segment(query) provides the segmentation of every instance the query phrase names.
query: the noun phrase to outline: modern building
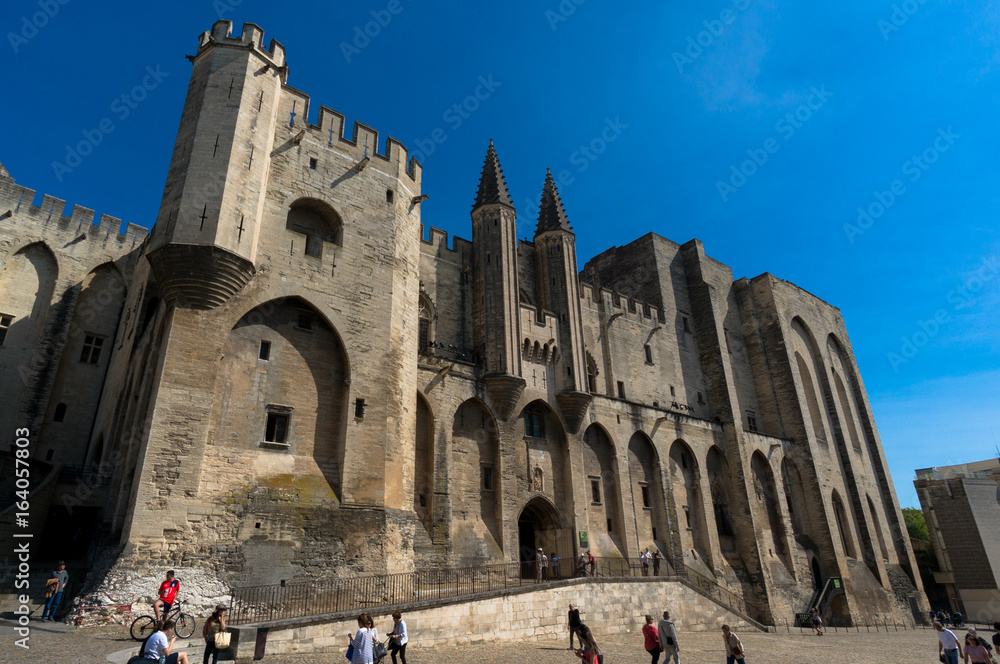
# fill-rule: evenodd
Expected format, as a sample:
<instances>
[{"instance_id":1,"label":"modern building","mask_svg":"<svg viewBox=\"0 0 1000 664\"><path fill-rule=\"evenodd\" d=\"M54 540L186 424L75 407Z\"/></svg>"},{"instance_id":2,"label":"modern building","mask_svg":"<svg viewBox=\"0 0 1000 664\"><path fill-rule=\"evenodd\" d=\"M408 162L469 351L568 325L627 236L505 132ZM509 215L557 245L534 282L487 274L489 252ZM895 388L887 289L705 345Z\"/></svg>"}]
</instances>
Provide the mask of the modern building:
<instances>
[{"instance_id":1,"label":"modern building","mask_svg":"<svg viewBox=\"0 0 1000 664\"><path fill-rule=\"evenodd\" d=\"M539 173L540 210L522 210L534 239L518 240L517 214L491 141L480 174L470 173L471 241L421 224L421 167L400 143L358 123L345 135L344 117L289 86L284 47L250 23L234 38L227 20L201 35L158 218L150 233L107 216L93 226L92 211L46 196L35 207L34 192L4 176L0 183L0 316L0 432L29 428L37 491L38 534L73 532L80 551L97 548L120 569L199 568L234 586L531 559L538 546L569 560L589 549L597 556L622 557L659 547L677 574L691 567L763 606L778 621L807 610L825 587L827 615L841 621L913 615L927 606L875 423L840 310L772 274L737 279L695 239L681 245L652 233L577 265L576 236L551 176Z\"/></svg>"},{"instance_id":2,"label":"modern building","mask_svg":"<svg viewBox=\"0 0 1000 664\"><path fill-rule=\"evenodd\" d=\"M977 462L917 470L914 484L925 517L940 571L934 573L935 580L944 586L953 612L960 610L967 619L987 624L1000 620L1000 510L1000 458Z\"/></svg>"}]
</instances>

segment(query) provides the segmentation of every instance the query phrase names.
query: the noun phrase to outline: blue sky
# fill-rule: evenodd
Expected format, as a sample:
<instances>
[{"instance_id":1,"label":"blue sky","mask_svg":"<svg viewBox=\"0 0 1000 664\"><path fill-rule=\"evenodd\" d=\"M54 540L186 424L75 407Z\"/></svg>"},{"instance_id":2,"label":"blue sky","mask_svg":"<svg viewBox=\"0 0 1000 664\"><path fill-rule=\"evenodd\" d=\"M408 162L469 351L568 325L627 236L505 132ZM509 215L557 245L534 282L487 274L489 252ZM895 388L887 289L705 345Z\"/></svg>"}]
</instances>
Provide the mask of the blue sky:
<instances>
[{"instance_id":1,"label":"blue sky","mask_svg":"<svg viewBox=\"0 0 1000 664\"><path fill-rule=\"evenodd\" d=\"M256 0L183 0L159 4L65 0L7 1L0 8L0 88L8 93L0 107L0 161L26 186L148 227L155 219L175 136L198 34L220 19L256 23L287 48L291 85L312 95L312 121L322 103L424 152L423 222L469 238L469 212L488 138L494 138L525 234L533 227L546 166L562 179L561 193L577 237L580 263L613 245L626 243L651 230L680 243L699 237L710 255L732 267L736 278L771 272L842 308L902 504L914 506L913 469L989 458L1000 440L1000 240L997 217L1000 170L996 111L1000 97L1000 3L916 0L828 3L734 0L661 4L572 0L493 4L392 0L284 5ZM101 141L79 164L67 158L67 147L84 140L85 132ZM123 101L145 79L149 89Z\"/></svg>"}]
</instances>

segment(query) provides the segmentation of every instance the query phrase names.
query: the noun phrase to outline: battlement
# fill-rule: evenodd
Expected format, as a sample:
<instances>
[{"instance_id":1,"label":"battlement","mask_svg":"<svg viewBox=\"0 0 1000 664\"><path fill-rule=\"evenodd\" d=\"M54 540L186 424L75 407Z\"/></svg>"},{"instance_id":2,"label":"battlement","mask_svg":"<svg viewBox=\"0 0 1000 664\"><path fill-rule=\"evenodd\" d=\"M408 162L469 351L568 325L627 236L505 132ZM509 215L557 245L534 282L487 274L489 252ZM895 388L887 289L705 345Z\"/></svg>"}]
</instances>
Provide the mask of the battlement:
<instances>
[{"instance_id":1,"label":"battlement","mask_svg":"<svg viewBox=\"0 0 1000 664\"><path fill-rule=\"evenodd\" d=\"M276 135L276 143L294 139L301 142L297 135L304 129L307 133L310 144L317 144L347 152L356 163L366 158L393 165L397 178L404 174L418 186L413 195L419 195L421 167L416 158L409 158L407 148L398 140L390 136L384 141L383 152L379 152L379 131L355 120L350 137L346 133L347 125L345 115L321 104L316 124L308 122L310 103L311 99L309 95L288 85L283 85L278 111L279 130Z\"/></svg>"},{"instance_id":2,"label":"battlement","mask_svg":"<svg viewBox=\"0 0 1000 664\"><path fill-rule=\"evenodd\" d=\"M93 223L95 214L94 210L78 205L74 205L69 216L63 216L66 204L64 200L48 195L43 195L41 204L37 206L32 204L36 191L19 185L9 180L0 180L0 215L6 216L0 223L37 224L39 228L48 230L55 229L73 236L70 240L77 238L100 242L105 245L110 239L123 249L130 249L141 243L149 232L146 228L129 223L122 234L122 220L103 213L97 225ZM5 218L9 211L11 217Z\"/></svg>"},{"instance_id":3,"label":"battlement","mask_svg":"<svg viewBox=\"0 0 1000 664\"><path fill-rule=\"evenodd\" d=\"M471 241L455 236L452 241L452 248L448 249L448 232L434 227L429 227L428 239L425 239L425 227L421 223L421 244L423 253L432 253L438 257L457 263L466 263L471 261L473 245ZM424 247L431 249L428 252Z\"/></svg>"},{"instance_id":4,"label":"battlement","mask_svg":"<svg viewBox=\"0 0 1000 664\"><path fill-rule=\"evenodd\" d=\"M230 46L253 49L260 56L281 70L283 83L287 73L285 58L285 49L280 43L272 39L268 48L264 49L263 42L264 30L254 23L243 23L241 36L232 37L232 22L227 20L220 20L215 23L210 31L206 31L199 36L199 47L197 57L206 49L214 45Z\"/></svg>"},{"instance_id":5,"label":"battlement","mask_svg":"<svg viewBox=\"0 0 1000 664\"><path fill-rule=\"evenodd\" d=\"M659 308L606 288L595 289L593 285L580 282L580 300L585 303L601 301L609 315L617 314L633 318L638 322L644 322L648 324L658 324L664 322L663 314Z\"/></svg>"},{"instance_id":6,"label":"battlement","mask_svg":"<svg viewBox=\"0 0 1000 664\"><path fill-rule=\"evenodd\" d=\"M531 329L540 328L547 328L551 326L554 331L558 333L559 317L556 313L546 309L541 309L533 305L528 304L521 302L520 306L522 329L527 335Z\"/></svg>"}]
</instances>

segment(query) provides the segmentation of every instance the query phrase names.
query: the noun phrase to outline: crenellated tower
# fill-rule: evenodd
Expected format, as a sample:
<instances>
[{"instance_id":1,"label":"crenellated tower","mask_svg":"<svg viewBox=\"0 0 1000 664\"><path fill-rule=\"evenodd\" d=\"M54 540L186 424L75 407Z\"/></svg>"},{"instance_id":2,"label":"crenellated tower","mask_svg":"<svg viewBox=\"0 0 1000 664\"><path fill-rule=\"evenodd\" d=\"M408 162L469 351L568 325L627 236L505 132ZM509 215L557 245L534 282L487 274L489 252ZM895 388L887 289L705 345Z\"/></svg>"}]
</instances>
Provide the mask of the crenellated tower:
<instances>
[{"instance_id":1,"label":"crenellated tower","mask_svg":"<svg viewBox=\"0 0 1000 664\"><path fill-rule=\"evenodd\" d=\"M492 140L490 140L475 202L472 210L473 266L473 292L474 342L476 351L485 365L487 389L505 417L509 417L525 386L521 373L519 314L516 253L516 215Z\"/></svg>"},{"instance_id":2,"label":"crenellated tower","mask_svg":"<svg viewBox=\"0 0 1000 664\"><path fill-rule=\"evenodd\" d=\"M570 226L561 200L549 170L547 169L534 239L536 262L536 291L541 307L555 313L558 319L559 346L563 351L556 397L571 429L576 432L591 401L586 385L586 363L575 244L575 235Z\"/></svg>"},{"instance_id":3,"label":"crenellated tower","mask_svg":"<svg viewBox=\"0 0 1000 664\"><path fill-rule=\"evenodd\" d=\"M190 57L193 69L158 217L152 235L148 257L166 300L199 310L217 307L241 289L254 274L258 234L264 206L264 195L282 85L287 77L284 48L273 39L265 51L262 29L253 24L245 24L240 38L231 38L232 23L218 20L211 31L201 34L197 53Z\"/></svg>"}]
</instances>

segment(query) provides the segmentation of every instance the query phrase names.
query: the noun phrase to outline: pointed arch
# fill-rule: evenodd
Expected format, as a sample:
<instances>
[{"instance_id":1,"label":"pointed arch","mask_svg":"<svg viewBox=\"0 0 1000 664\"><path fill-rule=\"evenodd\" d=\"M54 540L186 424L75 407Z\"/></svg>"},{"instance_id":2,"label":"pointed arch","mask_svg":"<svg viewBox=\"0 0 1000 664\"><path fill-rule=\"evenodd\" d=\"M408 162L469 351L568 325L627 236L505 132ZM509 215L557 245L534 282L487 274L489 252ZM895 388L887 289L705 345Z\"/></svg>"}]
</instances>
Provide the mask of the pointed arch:
<instances>
[{"instance_id":1,"label":"pointed arch","mask_svg":"<svg viewBox=\"0 0 1000 664\"><path fill-rule=\"evenodd\" d=\"M835 522L843 549L844 555L851 558L856 558L857 554L849 517L844 504L838 492L835 488L831 493L831 501Z\"/></svg>"},{"instance_id":2,"label":"pointed arch","mask_svg":"<svg viewBox=\"0 0 1000 664\"><path fill-rule=\"evenodd\" d=\"M624 520L621 512L620 485L616 464L616 446L607 430L599 423L592 423L586 430L583 437L584 443L582 447L584 473L586 478L587 514L589 529L597 545L591 544L592 549L597 548L601 555L619 554L624 553Z\"/></svg>"},{"instance_id":3,"label":"pointed arch","mask_svg":"<svg viewBox=\"0 0 1000 664\"><path fill-rule=\"evenodd\" d=\"M809 516L806 506L808 505L802 480L797 465L794 460L787 456L782 459L781 466L781 472L784 496L794 534L798 540L805 537L812 539L813 534Z\"/></svg>"},{"instance_id":4,"label":"pointed arch","mask_svg":"<svg viewBox=\"0 0 1000 664\"><path fill-rule=\"evenodd\" d=\"M628 445L629 470L633 504L636 512L638 543L640 550L648 541L651 547L668 552L669 531L664 498L660 461L653 443L645 433L640 431L633 434Z\"/></svg>"},{"instance_id":5,"label":"pointed arch","mask_svg":"<svg viewBox=\"0 0 1000 664\"><path fill-rule=\"evenodd\" d=\"M101 399L100 390L79 390L79 384L102 385L109 368L127 296L125 281L117 267L110 261L93 268L82 281L69 324L67 337L53 382L41 435L58 453L62 464L82 466L87 462L87 450L94 421ZM67 426L53 426L64 421Z\"/></svg>"},{"instance_id":6,"label":"pointed arch","mask_svg":"<svg viewBox=\"0 0 1000 664\"><path fill-rule=\"evenodd\" d=\"M297 458L297 473L312 473L325 479L336 500L340 499L347 453L346 438L350 367L345 347L338 332L323 313L302 296L294 296L265 302L247 311L234 325L226 337L217 373L212 419L213 436L208 443L240 449L285 453ZM258 380L261 342L270 343L266 383ZM355 415L364 417L364 404L356 402ZM304 463L310 457L315 465Z\"/></svg>"},{"instance_id":7,"label":"pointed arch","mask_svg":"<svg viewBox=\"0 0 1000 664\"><path fill-rule=\"evenodd\" d=\"M525 405L518 417L523 435L522 444L517 447L517 473L518 493L527 496L543 496L562 514L568 513L570 502L570 489L572 478L565 428L555 411L543 400L537 399ZM535 491L536 478L540 478L541 491Z\"/></svg>"},{"instance_id":8,"label":"pointed arch","mask_svg":"<svg viewBox=\"0 0 1000 664\"><path fill-rule=\"evenodd\" d=\"M460 404L455 413L452 426L452 438L449 473L452 525L452 538L464 552L463 558L468 562L498 559L502 554L500 528L500 499L504 479L500 476L499 439L497 423L491 411L480 399L473 397Z\"/></svg>"},{"instance_id":9,"label":"pointed arch","mask_svg":"<svg viewBox=\"0 0 1000 664\"><path fill-rule=\"evenodd\" d=\"M416 418L414 454L413 506L418 518L429 534L433 534L433 522L435 492L434 491L435 468L434 459L434 442L435 418L431 405L425 396L417 389L416 396Z\"/></svg>"},{"instance_id":10,"label":"pointed arch","mask_svg":"<svg viewBox=\"0 0 1000 664\"><path fill-rule=\"evenodd\" d=\"M831 440L827 432L831 430L826 420L827 409L821 380L826 377L825 370L813 335L801 318L797 316L792 319L791 328L793 335L792 343L796 365L808 410L811 428L816 439L823 444L828 444Z\"/></svg>"},{"instance_id":11,"label":"pointed arch","mask_svg":"<svg viewBox=\"0 0 1000 664\"><path fill-rule=\"evenodd\" d=\"M700 485L700 474L698 462L689 445L682 439L676 439L669 449L669 472L671 489L676 517L674 521L677 525L685 558L692 557L710 565L712 560Z\"/></svg>"},{"instance_id":12,"label":"pointed arch","mask_svg":"<svg viewBox=\"0 0 1000 664\"><path fill-rule=\"evenodd\" d=\"M767 518L768 533L765 538L770 546L770 553L778 557L787 568L791 569L791 563L786 538L784 523L781 516L778 496L772 470L770 464L760 451L755 451L751 459L751 467L755 502L757 513Z\"/></svg>"},{"instance_id":13,"label":"pointed arch","mask_svg":"<svg viewBox=\"0 0 1000 664\"><path fill-rule=\"evenodd\" d=\"M436 318L434 306L429 296L422 292L419 297L418 304L418 348L419 352L426 352L432 346L435 339L435 324Z\"/></svg>"},{"instance_id":14,"label":"pointed arch","mask_svg":"<svg viewBox=\"0 0 1000 664\"><path fill-rule=\"evenodd\" d=\"M341 246L343 242L343 223L341 217L333 207L324 201L315 198L305 197L295 200L290 204L286 219L286 230L304 236L305 242L304 251L305 255L322 260L324 244L328 243Z\"/></svg>"},{"instance_id":15,"label":"pointed arch","mask_svg":"<svg viewBox=\"0 0 1000 664\"><path fill-rule=\"evenodd\" d=\"M713 445L709 450L706 456L706 467L711 495L716 530L722 552L728 559L732 560L736 558L738 553L734 524L730 504L730 488L731 476L728 462L722 452L717 446Z\"/></svg>"},{"instance_id":16,"label":"pointed arch","mask_svg":"<svg viewBox=\"0 0 1000 664\"><path fill-rule=\"evenodd\" d=\"M882 528L882 524L874 503L869 495L865 494L869 511L871 518L872 527L876 533L882 559L885 564L889 564L889 551L887 547L885 534Z\"/></svg>"}]
</instances>

